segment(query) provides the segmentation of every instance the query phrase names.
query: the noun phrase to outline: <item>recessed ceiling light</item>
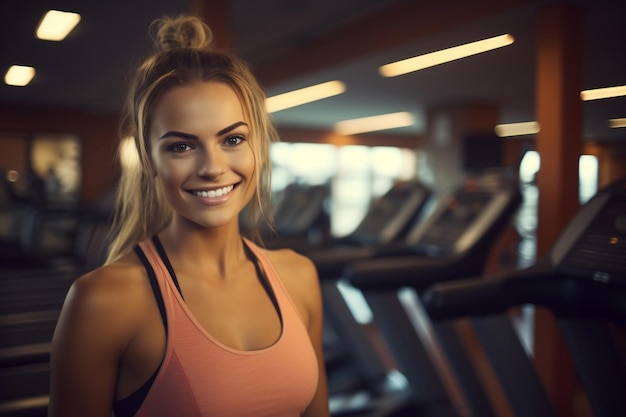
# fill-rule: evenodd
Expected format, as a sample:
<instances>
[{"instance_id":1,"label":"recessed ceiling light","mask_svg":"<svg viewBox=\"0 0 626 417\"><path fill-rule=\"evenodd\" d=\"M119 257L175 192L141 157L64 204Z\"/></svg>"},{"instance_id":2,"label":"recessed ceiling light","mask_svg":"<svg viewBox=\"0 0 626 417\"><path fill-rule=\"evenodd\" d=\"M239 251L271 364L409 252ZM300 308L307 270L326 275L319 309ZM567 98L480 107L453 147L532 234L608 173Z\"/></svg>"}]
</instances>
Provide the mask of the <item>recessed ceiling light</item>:
<instances>
[{"instance_id":1,"label":"recessed ceiling light","mask_svg":"<svg viewBox=\"0 0 626 417\"><path fill-rule=\"evenodd\" d=\"M79 14L71 12L67 12L55 10L49 10L43 17L36 30L36 37L43 40L60 41L64 39L73 29L79 22L81 18Z\"/></svg>"},{"instance_id":2,"label":"recessed ceiling light","mask_svg":"<svg viewBox=\"0 0 626 417\"><path fill-rule=\"evenodd\" d=\"M28 85L33 78L35 74L35 68L28 66L16 65L12 65L8 70L5 75L4 80L7 85L16 86L24 86Z\"/></svg>"}]
</instances>

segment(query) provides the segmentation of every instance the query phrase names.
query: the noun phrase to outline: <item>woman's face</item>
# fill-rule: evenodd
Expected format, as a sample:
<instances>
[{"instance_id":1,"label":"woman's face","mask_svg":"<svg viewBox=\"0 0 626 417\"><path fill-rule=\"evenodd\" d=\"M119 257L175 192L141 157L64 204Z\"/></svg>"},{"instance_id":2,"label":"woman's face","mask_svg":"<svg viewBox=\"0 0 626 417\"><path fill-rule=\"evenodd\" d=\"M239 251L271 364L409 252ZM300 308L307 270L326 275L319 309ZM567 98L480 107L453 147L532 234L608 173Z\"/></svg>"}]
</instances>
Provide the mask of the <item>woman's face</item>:
<instances>
[{"instance_id":1,"label":"woman's face","mask_svg":"<svg viewBox=\"0 0 626 417\"><path fill-rule=\"evenodd\" d=\"M174 88L165 94L156 105L150 127L151 155L157 180L161 182L166 196L174 211L174 215L206 228L218 227L238 220L239 213L255 192L255 162L253 150L250 143L250 128L241 103L234 90L225 84L216 82L199 82L186 86Z\"/></svg>"}]
</instances>

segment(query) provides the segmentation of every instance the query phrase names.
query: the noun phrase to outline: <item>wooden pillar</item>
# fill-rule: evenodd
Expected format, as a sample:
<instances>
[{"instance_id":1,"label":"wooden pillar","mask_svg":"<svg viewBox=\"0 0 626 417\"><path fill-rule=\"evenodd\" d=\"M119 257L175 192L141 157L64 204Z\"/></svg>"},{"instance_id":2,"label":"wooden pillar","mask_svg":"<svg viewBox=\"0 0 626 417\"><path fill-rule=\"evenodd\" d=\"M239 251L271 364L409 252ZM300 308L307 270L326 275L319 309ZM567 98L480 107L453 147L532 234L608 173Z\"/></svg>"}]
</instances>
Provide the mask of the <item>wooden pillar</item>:
<instances>
[{"instance_id":1,"label":"wooden pillar","mask_svg":"<svg viewBox=\"0 0 626 417\"><path fill-rule=\"evenodd\" d=\"M541 167L537 177L539 192L537 237L537 259L544 257L579 207L578 196L578 162L582 149L582 102L579 94L582 88L583 68L583 39L582 14L578 8L570 4L560 4L547 7L539 12L537 56L537 85L536 96L537 114L541 129L537 137L536 147L541 159ZM573 365L552 315L538 308L535 321L535 358L538 370L559 415L563 417L574 415L573 402L576 395L576 379Z\"/></svg>"},{"instance_id":2,"label":"wooden pillar","mask_svg":"<svg viewBox=\"0 0 626 417\"><path fill-rule=\"evenodd\" d=\"M232 20L231 5L229 0L191 0L191 12L196 16L200 17L204 22L208 24L212 31L214 36L213 45L218 50L231 50L234 46L234 36L232 28Z\"/></svg>"}]
</instances>

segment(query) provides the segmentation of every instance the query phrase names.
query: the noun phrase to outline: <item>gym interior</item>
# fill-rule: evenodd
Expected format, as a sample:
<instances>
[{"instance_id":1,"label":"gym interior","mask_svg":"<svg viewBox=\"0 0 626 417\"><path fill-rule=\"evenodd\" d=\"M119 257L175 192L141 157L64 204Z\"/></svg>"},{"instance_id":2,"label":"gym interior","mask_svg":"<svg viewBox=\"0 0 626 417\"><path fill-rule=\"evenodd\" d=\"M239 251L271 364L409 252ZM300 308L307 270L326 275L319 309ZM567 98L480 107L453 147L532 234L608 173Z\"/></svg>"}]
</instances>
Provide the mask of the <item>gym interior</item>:
<instances>
[{"instance_id":1,"label":"gym interior","mask_svg":"<svg viewBox=\"0 0 626 417\"><path fill-rule=\"evenodd\" d=\"M194 13L210 23L221 45L245 58L270 99L291 91L333 80L343 83L343 93L271 112L281 140L271 146L273 227L260 230L266 248L290 248L311 258L319 274L324 307L324 346L331 416L578 417L624 416L626 409L626 128L626 70L624 6L608 1L530 1L321 1L171 0L99 3L45 0L32 5L4 6L9 24L2 29L2 72L14 64L31 65L38 71L29 86L0 86L0 417L45 416L49 398L50 342L66 292L76 277L104 263L111 225L119 165L136 163L135 156L117 136L129 68L148 51L144 31L151 20L165 14ZM383 66L401 58L429 53L510 32L514 43L392 78L381 75ZM65 40L57 43L33 38L36 24L48 8L81 13L82 20ZM352 131L342 130L340 122L397 113L410 116L399 125ZM613 89L617 95L587 99L580 92ZM523 125L532 129L506 135L501 129ZM249 227L244 210L239 221L243 232Z\"/></svg>"}]
</instances>

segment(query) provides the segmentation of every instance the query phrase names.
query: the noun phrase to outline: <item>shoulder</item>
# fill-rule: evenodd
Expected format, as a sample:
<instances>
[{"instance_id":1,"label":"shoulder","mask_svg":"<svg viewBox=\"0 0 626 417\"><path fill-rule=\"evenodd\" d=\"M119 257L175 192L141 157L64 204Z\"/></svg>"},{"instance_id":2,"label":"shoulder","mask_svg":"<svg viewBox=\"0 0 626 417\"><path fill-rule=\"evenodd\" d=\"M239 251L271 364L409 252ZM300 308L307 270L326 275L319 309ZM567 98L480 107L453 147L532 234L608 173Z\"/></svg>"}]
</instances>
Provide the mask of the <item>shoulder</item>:
<instances>
[{"instance_id":1,"label":"shoulder","mask_svg":"<svg viewBox=\"0 0 626 417\"><path fill-rule=\"evenodd\" d=\"M267 250L263 249L267 256L274 266L282 281L287 284L295 284L306 287L313 286L315 287L319 285L317 271L315 265L309 258L290 249Z\"/></svg>"},{"instance_id":2,"label":"shoulder","mask_svg":"<svg viewBox=\"0 0 626 417\"><path fill-rule=\"evenodd\" d=\"M146 300L150 290L142 267L139 261L131 255L109 265L99 268L76 279L68 292L52 338L50 359L51 373L51 415L86 415L110 413L110 405L113 398L121 364L131 343L141 331L150 314L150 305ZM76 392L82 393L78 398Z\"/></svg>"},{"instance_id":3,"label":"shoulder","mask_svg":"<svg viewBox=\"0 0 626 417\"><path fill-rule=\"evenodd\" d=\"M308 319L318 314L321 304L320 285L317 270L314 263L308 258L290 249L269 250L263 249L269 259L273 265L281 281L295 304Z\"/></svg>"},{"instance_id":4,"label":"shoulder","mask_svg":"<svg viewBox=\"0 0 626 417\"><path fill-rule=\"evenodd\" d=\"M78 278L72 285L68 296L85 298L92 302L99 301L94 307L101 305L101 303L110 303L117 304L128 298L133 298L133 295L145 289L146 273L142 264L132 255L127 255L115 262L98 268Z\"/></svg>"},{"instance_id":5,"label":"shoulder","mask_svg":"<svg viewBox=\"0 0 626 417\"><path fill-rule=\"evenodd\" d=\"M132 254L113 263L94 270L76 279L71 286L63 306L60 322L62 327L81 329L88 329L93 326L102 329L111 328L112 332L116 328L121 332L125 329L130 332L139 323L139 319L149 304L147 297L151 295L150 289L145 270L142 265Z\"/></svg>"},{"instance_id":6,"label":"shoulder","mask_svg":"<svg viewBox=\"0 0 626 417\"><path fill-rule=\"evenodd\" d=\"M273 249L275 250L261 249L268 257L277 269L286 270L297 271L300 276L317 279L317 272L314 263L307 257L290 249Z\"/></svg>"}]
</instances>

